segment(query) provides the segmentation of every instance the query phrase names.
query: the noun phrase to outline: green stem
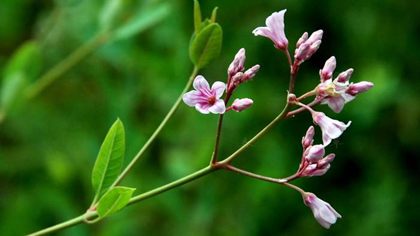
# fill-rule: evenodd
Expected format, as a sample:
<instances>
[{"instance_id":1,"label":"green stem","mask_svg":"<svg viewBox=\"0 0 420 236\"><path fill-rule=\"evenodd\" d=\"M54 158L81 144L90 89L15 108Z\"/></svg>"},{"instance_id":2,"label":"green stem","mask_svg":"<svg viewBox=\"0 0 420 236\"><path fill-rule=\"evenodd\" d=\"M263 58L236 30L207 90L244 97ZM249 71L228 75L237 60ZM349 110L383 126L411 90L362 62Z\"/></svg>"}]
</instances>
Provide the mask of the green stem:
<instances>
[{"instance_id":1,"label":"green stem","mask_svg":"<svg viewBox=\"0 0 420 236\"><path fill-rule=\"evenodd\" d=\"M189 175L172 182L163 186L154 189L145 193L135 196L131 198L128 204L130 205L135 203L149 198L167 191L179 186L185 184L215 171L221 168L218 168L210 165L197 171Z\"/></svg>"},{"instance_id":2,"label":"green stem","mask_svg":"<svg viewBox=\"0 0 420 236\"><path fill-rule=\"evenodd\" d=\"M65 73L77 64L83 59L107 41L108 37L108 33L102 33L97 35L74 51L63 60L57 64L43 75L32 85L26 90L26 96L28 100L36 96L44 89Z\"/></svg>"},{"instance_id":3,"label":"green stem","mask_svg":"<svg viewBox=\"0 0 420 236\"><path fill-rule=\"evenodd\" d=\"M213 153L211 159L210 165L213 165L217 163L219 149L220 143L221 132L223 121L224 114L220 114L218 122L218 125L216 135L215 145Z\"/></svg>"},{"instance_id":4,"label":"green stem","mask_svg":"<svg viewBox=\"0 0 420 236\"><path fill-rule=\"evenodd\" d=\"M81 223L84 222L84 219L91 217L96 215L96 212L88 212L84 214L61 223L44 229L30 234L27 236L36 236L43 235L55 232L59 230L61 230Z\"/></svg>"},{"instance_id":5,"label":"green stem","mask_svg":"<svg viewBox=\"0 0 420 236\"><path fill-rule=\"evenodd\" d=\"M198 72L199 68L195 67L188 81L183 90L178 98L157 128L136 155L122 172L111 186L110 189L115 186L119 184L128 173L138 160L143 154L161 131L171 117L179 106L181 101L182 101L182 96L187 92L191 85Z\"/></svg>"},{"instance_id":6,"label":"green stem","mask_svg":"<svg viewBox=\"0 0 420 236\"><path fill-rule=\"evenodd\" d=\"M285 118L287 114L287 112L290 106L290 102L287 102L281 113L259 132L251 139L236 151L228 157L219 163L223 165L225 164L229 164L231 162L240 154L250 146L256 142L257 140L263 136L271 129L276 125L276 123Z\"/></svg>"}]
</instances>

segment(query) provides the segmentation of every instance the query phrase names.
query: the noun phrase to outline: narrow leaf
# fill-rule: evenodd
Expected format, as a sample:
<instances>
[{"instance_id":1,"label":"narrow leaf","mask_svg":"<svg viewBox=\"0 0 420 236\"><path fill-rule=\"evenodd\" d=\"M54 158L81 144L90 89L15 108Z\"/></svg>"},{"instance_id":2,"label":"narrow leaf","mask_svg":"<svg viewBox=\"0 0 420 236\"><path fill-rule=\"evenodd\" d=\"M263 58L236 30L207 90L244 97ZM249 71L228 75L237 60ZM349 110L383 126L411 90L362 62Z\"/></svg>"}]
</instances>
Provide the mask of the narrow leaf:
<instances>
[{"instance_id":1,"label":"narrow leaf","mask_svg":"<svg viewBox=\"0 0 420 236\"><path fill-rule=\"evenodd\" d=\"M214 59L218 57L220 53L222 45L222 29L219 24L215 23L210 23L197 34L193 36L190 46L190 57L195 66L202 68L212 61Z\"/></svg>"},{"instance_id":2,"label":"narrow leaf","mask_svg":"<svg viewBox=\"0 0 420 236\"><path fill-rule=\"evenodd\" d=\"M135 190L134 188L122 187L117 187L113 188L109 191L99 200L97 208L97 212L100 218L103 218L112 214L116 212L126 206Z\"/></svg>"},{"instance_id":3,"label":"narrow leaf","mask_svg":"<svg viewBox=\"0 0 420 236\"><path fill-rule=\"evenodd\" d=\"M195 31L193 31L197 34L200 30L202 18L201 12L200 5L198 1L199 0L194 0L194 27Z\"/></svg>"},{"instance_id":4,"label":"narrow leaf","mask_svg":"<svg viewBox=\"0 0 420 236\"><path fill-rule=\"evenodd\" d=\"M214 23L216 22L217 13L218 9L218 7L215 7L212 12L211 18L211 22Z\"/></svg>"},{"instance_id":5,"label":"narrow leaf","mask_svg":"<svg viewBox=\"0 0 420 236\"><path fill-rule=\"evenodd\" d=\"M92 173L92 184L95 191L95 197L100 198L104 192L108 190L109 188L119 175L123 162L124 155L125 149L125 133L123 125L121 121L118 118L111 127L106 136L102 144L97 157Z\"/></svg>"}]
</instances>

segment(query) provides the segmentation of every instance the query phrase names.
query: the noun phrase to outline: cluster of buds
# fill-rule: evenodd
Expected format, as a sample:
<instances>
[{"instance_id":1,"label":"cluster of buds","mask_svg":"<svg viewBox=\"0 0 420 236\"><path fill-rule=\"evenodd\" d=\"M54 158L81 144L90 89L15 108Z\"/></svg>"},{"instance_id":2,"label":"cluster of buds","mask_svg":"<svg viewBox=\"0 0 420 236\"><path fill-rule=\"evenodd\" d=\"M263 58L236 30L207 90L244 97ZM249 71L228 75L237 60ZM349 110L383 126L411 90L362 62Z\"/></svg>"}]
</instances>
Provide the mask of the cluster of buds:
<instances>
[{"instance_id":1,"label":"cluster of buds","mask_svg":"<svg viewBox=\"0 0 420 236\"><path fill-rule=\"evenodd\" d=\"M334 159L336 155L332 153L326 156L325 155L325 150L324 145L318 144L313 146L313 139L315 132L314 126L310 126L302 140L303 153L300 165L296 177L306 177L319 176L323 175L330 169L330 164Z\"/></svg>"},{"instance_id":2,"label":"cluster of buds","mask_svg":"<svg viewBox=\"0 0 420 236\"><path fill-rule=\"evenodd\" d=\"M230 110L238 112L242 111L250 107L253 103L253 99L247 98L235 99L231 106L226 108L226 103L228 102L234 91L239 85L253 78L259 70L260 66L256 65L244 71L245 55L245 49L241 48L235 56L227 71L228 75L227 84L219 81L216 81L211 87L205 78L200 75L195 78L193 84L194 90L188 92L183 95L183 100L188 106L195 107L197 111L203 114L207 114L211 113L218 114L222 114ZM226 95L224 99L221 98L223 95L226 89Z\"/></svg>"}]
</instances>

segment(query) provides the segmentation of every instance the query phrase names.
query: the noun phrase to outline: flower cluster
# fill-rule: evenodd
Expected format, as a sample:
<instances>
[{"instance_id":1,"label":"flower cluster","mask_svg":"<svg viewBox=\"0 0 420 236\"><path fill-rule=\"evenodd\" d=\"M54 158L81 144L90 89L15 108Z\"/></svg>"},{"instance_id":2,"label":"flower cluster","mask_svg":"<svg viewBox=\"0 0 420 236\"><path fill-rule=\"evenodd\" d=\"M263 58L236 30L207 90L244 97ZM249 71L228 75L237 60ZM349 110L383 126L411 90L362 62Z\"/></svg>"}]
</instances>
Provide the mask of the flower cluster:
<instances>
[{"instance_id":1,"label":"flower cluster","mask_svg":"<svg viewBox=\"0 0 420 236\"><path fill-rule=\"evenodd\" d=\"M313 212L315 218L323 227L328 228L341 216L332 206L312 193L306 192L289 182L298 178L305 177L322 176L329 170L335 157L334 153L326 155L325 148L335 139L339 138L350 125L351 121L345 123L328 117L325 113L314 110L314 106L320 104L327 104L334 112L339 113L347 102L351 101L360 93L367 91L373 87L373 83L365 81L354 83L349 82L354 70L349 68L333 79L333 74L336 67L336 57L330 57L325 63L324 67L319 71L320 83L312 90L299 97L294 94L294 88L295 78L301 64L311 58L320 47L323 35L323 30L317 30L310 35L306 32L300 37L296 44L293 63L288 50L288 43L284 30L284 16L287 10L281 10L270 15L266 20L266 26L258 27L251 32L255 35L269 38L273 43L275 48L283 52L288 58L291 76L286 110L295 105L302 107L284 115L280 115L281 118L287 118L306 110L310 112L313 122L320 127L322 134L322 144L314 144L315 127L310 125L301 142L303 151L299 167L295 174L286 178L280 179L276 182L293 188L301 193L305 203ZM239 112L248 108L253 104L253 100L248 98L235 99L230 107L225 107L237 87L241 84L253 78L261 66L255 65L246 71L244 66L245 58L245 49L241 48L238 52L229 66L227 72L227 84L219 81L214 83L211 88L203 76L196 76L193 86L195 90L186 93L182 98L187 105L194 107L203 114L213 113L222 114L230 110ZM274 179L250 173L249 176L270 181ZM311 96L315 97L313 102L306 104L302 101ZM233 166L229 166L228 170L239 170ZM224 99L221 98L225 90L226 92ZM237 173L248 173L242 170Z\"/></svg>"},{"instance_id":2,"label":"flower cluster","mask_svg":"<svg viewBox=\"0 0 420 236\"><path fill-rule=\"evenodd\" d=\"M261 66L255 65L244 72L245 53L245 49L241 48L235 56L227 71L228 75L227 84L217 81L211 87L205 78L200 75L195 78L193 83L193 87L195 90L188 92L183 95L183 100L188 106L195 107L197 111L203 114L207 114L211 113L218 114L222 114L229 110L239 112L248 108L253 104L253 100L249 98L235 99L232 104L232 105L226 108L226 103L228 102L234 91L239 85L253 78ZM221 98L226 89L226 93L225 100Z\"/></svg>"}]
</instances>

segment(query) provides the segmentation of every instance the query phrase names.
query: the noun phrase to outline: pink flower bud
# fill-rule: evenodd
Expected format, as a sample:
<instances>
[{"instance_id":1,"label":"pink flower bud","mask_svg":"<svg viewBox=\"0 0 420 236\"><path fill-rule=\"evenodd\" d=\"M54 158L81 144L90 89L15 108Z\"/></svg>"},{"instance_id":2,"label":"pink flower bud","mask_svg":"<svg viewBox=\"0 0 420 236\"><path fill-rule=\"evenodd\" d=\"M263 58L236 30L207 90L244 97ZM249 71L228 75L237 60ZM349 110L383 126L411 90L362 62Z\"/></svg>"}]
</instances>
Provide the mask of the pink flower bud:
<instances>
[{"instance_id":1,"label":"pink flower bud","mask_svg":"<svg viewBox=\"0 0 420 236\"><path fill-rule=\"evenodd\" d=\"M322 131L322 135L324 146L326 146L330 143L332 139L336 139L337 138L343 133L346 128L350 126L351 122L350 120L347 124L346 124L340 121L332 119L325 115L325 113L321 112L317 112L312 110L311 113L312 113L313 121L320 126L320 127Z\"/></svg>"},{"instance_id":2,"label":"pink flower bud","mask_svg":"<svg viewBox=\"0 0 420 236\"><path fill-rule=\"evenodd\" d=\"M297 63L298 64L300 64L311 57L318 49L320 46L322 38L323 33L322 29L317 31L313 32L309 38L307 38L307 34L302 35L302 37L298 40L297 47L295 51L295 55L294 56Z\"/></svg>"},{"instance_id":3,"label":"pink flower bud","mask_svg":"<svg viewBox=\"0 0 420 236\"><path fill-rule=\"evenodd\" d=\"M304 32L302 36L301 36L297 42L296 47L297 48L299 48L301 44L303 44L308 38L308 33L306 32Z\"/></svg>"},{"instance_id":4,"label":"pink flower bud","mask_svg":"<svg viewBox=\"0 0 420 236\"><path fill-rule=\"evenodd\" d=\"M324 67L320 70L319 75L320 73L321 82L325 82L327 80L331 79L334 71L336 67L336 58L333 56L326 61Z\"/></svg>"},{"instance_id":5,"label":"pink flower bud","mask_svg":"<svg viewBox=\"0 0 420 236\"><path fill-rule=\"evenodd\" d=\"M350 84L346 91L346 93L350 94L350 95L354 96L360 93L365 92L372 88L375 85L372 83L367 81L363 81L354 84Z\"/></svg>"},{"instance_id":6,"label":"pink flower bud","mask_svg":"<svg viewBox=\"0 0 420 236\"><path fill-rule=\"evenodd\" d=\"M231 77L235 75L237 73L243 71L244 67L244 63L246 58L245 53L245 49L243 48L241 48L237 53L234 58L234 59L231 63L228 68L228 73L229 77Z\"/></svg>"},{"instance_id":7,"label":"pink flower bud","mask_svg":"<svg viewBox=\"0 0 420 236\"><path fill-rule=\"evenodd\" d=\"M330 154L318 161L317 166L319 168L324 168L325 166L329 166L331 162L335 159L335 155L336 154L332 153Z\"/></svg>"},{"instance_id":8,"label":"pink flower bud","mask_svg":"<svg viewBox=\"0 0 420 236\"><path fill-rule=\"evenodd\" d=\"M307 131L305 135L302 139L302 147L306 150L311 144L312 146L313 140L313 136L314 138L315 131L313 126L310 126Z\"/></svg>"},{"instance_id":9,"label":"pink flower bud","mask_svg":"<svg viewBox=\"0 0 420 236\"><path fill-rule=\"evenodd\" d=\"M274 44L275 47L280 50L285 50L288 46L288 41L285 35L284 28L284 15L286 11L286 9L285 9L278 12L275 12L269 16L266 20L266 26L264 27L259 27L253 30L253 34L256 36L262 36L271 39Z\"/></svg>"},{"instance_id":10,"label":"pink flower bud","mask_svg":"<svg viewBox=\"0 0 420 236\"><path fill-rule=\"evenodd\" d=\"M350 79L354 70L351 68L343 72L341 72L335 80L336 82L343 83L347 83Z\"/></svg>"},{"instance_id":11,"label":"pink flower bud","mask_svg":"<svg viewBox=\"0 0 420 236\"><path fill-rule=\"evenodd\" d=\"M325 228L329 229L332 224L336 223L337 219L337 218L341 218L341 215L328 203L318 198L315 194L311 193L304 193L302 195L304 202L305 205L309 207L312 211L315 218L318 222L319 224Z\"/></svg>"},{"instance_id":12,"label":"pink flower bud","mask_svg":"<svg viewBox=\"0 0 420 236\"><path fill-rule=\"evenodd\" d=\"M248 108L253 104L253 100L248 98L245 98L241 99L235 99L232 105L232 110L239 112L244 110Z\"/></svg>"},{"instance_id":13,"label":"pink flower bud","mask_svg":"<svg viewBox=\"0 0 420 236\"><path fill-rule=\"evenodd\" d=\"M243 82L253 78L259 70L260 69L260 65L256 64L258 65L255 65L249 69L244 72L244 75L242 80Z\"/></svg>"},{"instance_id":14,"label":"pink flower bud","mask_svg":"<svg viewBox=\"0 0 420 236\"><path fill-rule=\"evenodd\" d=\"M322 159L323 158L325 153L324 146L322 145L313 145L315 146L310 146L305 152L304 156L306 160L310 163L315 163Z\"/></svg>"}]
</instances>

